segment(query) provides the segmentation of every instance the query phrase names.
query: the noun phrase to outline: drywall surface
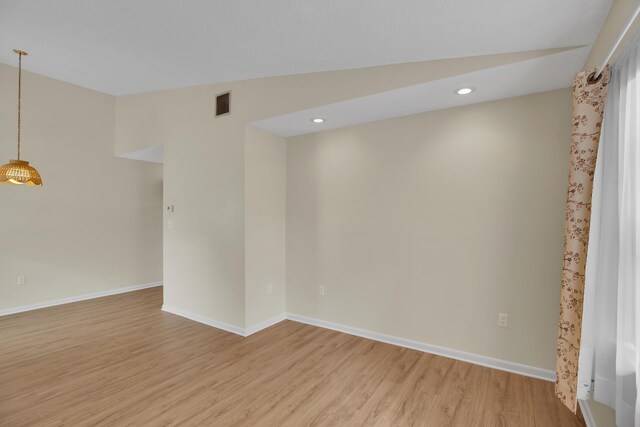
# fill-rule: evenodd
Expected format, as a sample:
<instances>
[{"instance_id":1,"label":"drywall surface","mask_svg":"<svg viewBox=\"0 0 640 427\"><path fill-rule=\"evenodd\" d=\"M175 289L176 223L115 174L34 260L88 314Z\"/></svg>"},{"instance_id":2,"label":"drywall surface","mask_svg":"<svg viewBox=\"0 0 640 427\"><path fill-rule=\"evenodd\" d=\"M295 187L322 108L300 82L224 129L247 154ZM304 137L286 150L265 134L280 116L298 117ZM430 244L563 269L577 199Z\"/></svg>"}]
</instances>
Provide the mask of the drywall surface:
<instances>
[{"instance_id":1,"label":"drywall surface","mask_svg":"<svg viewBox=\"0 0 640 427\"><path fill-rule=\"evenodd\" d=\"M116 101L115 150L118 155L163 144L164 148L164 204L174 204L175 211L164 215L164 303L171 308L241 328L253 314L246 315L245 274L245 127L247 123L291 112L378 92L546 55L553 51L538 51L376 67L363 69L269 78L193 87L118 97ZM215 118L215 95L231 90L231 114Z\"/></svg>"},{"instance_id":2,"label":"drywall surface","mask_svg":"<svg viewBox=\"0 0 640 427\"><path fill-rule=\"evenodd\" d=\"M164 145L164 205L174 205L174 212L164 212L164 304L169 307L241 328L245 327L244 252L244 126L238 126L237 116L232 115L215 118L210 90L190 89L149 94L151 103L137 111L142 115L154 111L161 119L155 124L155 128L136 127L138 140L145 142L150 131L156 132L151 140ZM124 103L129 106L134 99L118 99L117 104ZM134 114L130 119L140 116Z\"/></svg>"},{"instance_id":3,"label":"drywall surface","mask_svg":"<svg viewBox=\"0 0 640 427\"><path fill-rule=\"evenodd\" d=\"M246 326L250 327L285 312L285 290L286 270L285 254L286 226L285 222L286 202L286 139L247 126L245 137L245 281L246 303Z\"/></svg>"},{"instance_id":4,"label":"drywall surface","mask_svg":"<svg viewBox=\"0 0 640 427\"><path fill-rule=\"evenodd\" d=\"M43 177L44 187L15 186L7 184L0 186L0 239L3 249L0 253L0 310L162 280L162 166L153 164L117 158L113 154L115 101L114 97L30 73L23 73L23 88L22 157L36 167ZM0 93L8 95L0 97L0 164L16 158L16 99L12 95L16 93L17 69L0 64ZM26 276L26 285L17 286L17 276Z\"/></svg>"},{"instance_id":5,"label":"drywall surface","mask_svg":"<svg viewBox=\"0 0 640 427\"><path fill-rule=\"evenodd\" d=\"M567 89L384 121L332 131L316 133L288 139L287 150L287 308L289 312L395 336L552 370L555 365L555 357L571 109L571 91ZM498 312L509 314L508 329L497 326ZM319 296L319 286L325 287L325 296Z\"/></svg>"}]
</instances>

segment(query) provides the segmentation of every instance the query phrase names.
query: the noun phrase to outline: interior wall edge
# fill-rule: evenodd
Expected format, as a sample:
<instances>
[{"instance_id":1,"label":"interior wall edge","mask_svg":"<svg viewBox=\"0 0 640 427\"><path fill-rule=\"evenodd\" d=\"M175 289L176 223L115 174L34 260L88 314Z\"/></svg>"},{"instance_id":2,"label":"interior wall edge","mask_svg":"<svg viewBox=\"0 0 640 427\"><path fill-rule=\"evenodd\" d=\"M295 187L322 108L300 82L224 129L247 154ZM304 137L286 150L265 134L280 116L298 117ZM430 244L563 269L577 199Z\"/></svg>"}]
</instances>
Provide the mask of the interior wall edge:
<instances>
[{"instance_id":1,"label":"interior wall edge","mask_svg":"<svg viewBox=\"0 0 640 427\"><path fill-rule=\"evenodd\" d=\"M242 336L246 336L245 328L227 323L194 313L176 307L163 304L162 311L172 314L177 315L196 322Z\"/></svg>"},{"instance_id":2,"label":"interior wall edge","mask_svg":"<svg viewBox=\"0 0 640 427\"><path fill-rule=\"evenodd\" d=\"M612 5L596 39L592 45L591 51L584 65L585 70L601 65L616 39L626 24L630 16L638 5L638 0L616 0ZM614 64L617 58L624 49L626 45L640 29L640 18L636 18L629 30L618 47L615 51L609 63Z\"/></svg>"},{"instance_id":3,"label":"interior wall edge","mask_svg":"<svg viewBox=\"0 0 640 427\"><path fill-rule=\"evenodd\" d=\"M150 282L148 283L112 289L59 299L3 309L0 309L0 317L56 306L93 299L114 295L136 291L153 287L162 286L163 282L160 280L158 281Z\"/></svg>"},{"instance_id":4,"label":"interior wall edge","mask_svg":"<svg viewBox=\"0 0 640 427\"><path fill-rule=\"evenodd\" d=\"M397 337L336 323L313 318L292 313L287 313L286 318L290 320L365 338L385 343L466 362L482 366L538 379L549 381L555 381L555 372L550 370L481 355L411 340Z\"/></svg>"},{"instance_id":5,"label":"interior wall edge","mask_svg":"<svg viewBox=\"0 0 640 427\"><path fill-rule=\"evenodd\" d=\"M271 318L258 323L245 329L244 336L249 336L262 330L270 327L287 319L286 313L281 313Z\"/></svg>"},{"instance_id":6,"label":"interior wall edge","mask_svg":"<svg viewBox=\"0 0 640 427\"><path fill-rule=\"evenodd\" d=\"M245 329L240 327L195 314L179 309L163 305L163 311L173 314L244 337L247 337L285 320L289 320L364 338L384 343L453 359L477 365L547 381L555 381L555 372L550 370L481 355L388 335L376 332L318 319L287 312L278 315Z\"/></svg>"},{"instance_id":7,"label":"interior wall edge","mask_svg":"<svg viewBox=\"0 0 640 427\"><path fill-rule=\"evenodd\" d=\"M582 400L578 400L578 403L584 419L585 421L586 427L598 427L591 413L589 406L586 401Z\"/></svg>"}]
</instances>

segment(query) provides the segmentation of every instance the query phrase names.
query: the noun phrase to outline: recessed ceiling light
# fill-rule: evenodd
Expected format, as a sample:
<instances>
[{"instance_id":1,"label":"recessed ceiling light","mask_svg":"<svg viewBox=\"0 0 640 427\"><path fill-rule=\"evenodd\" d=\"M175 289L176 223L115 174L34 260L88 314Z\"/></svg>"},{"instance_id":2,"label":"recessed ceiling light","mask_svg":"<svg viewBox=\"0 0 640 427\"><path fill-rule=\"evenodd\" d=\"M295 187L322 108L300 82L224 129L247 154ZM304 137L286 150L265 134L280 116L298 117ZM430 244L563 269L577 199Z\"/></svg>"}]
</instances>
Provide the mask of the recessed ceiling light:
<instances>
[{"instance_id":1,"label":"recessed ceiling light","mask_svg":"<svg viewBox=\"0 0 640 427\"><path fill-rule=\"evenodd\" d=\"M457 90L456 93L460 95L466 95L472 93L474 90L474 88L470 87L464 87Z\"/></svg>"},{"instance_id":2,"label":"recessed ceiling light","mask_svg":"<svg viewBox=\"0 0 640 427\"><path fill-rule=\"evenodd\" d=\"M310 120L314 123L322 123L326 120L322 118L314 118Z\"/></svg>"}]
</instances>

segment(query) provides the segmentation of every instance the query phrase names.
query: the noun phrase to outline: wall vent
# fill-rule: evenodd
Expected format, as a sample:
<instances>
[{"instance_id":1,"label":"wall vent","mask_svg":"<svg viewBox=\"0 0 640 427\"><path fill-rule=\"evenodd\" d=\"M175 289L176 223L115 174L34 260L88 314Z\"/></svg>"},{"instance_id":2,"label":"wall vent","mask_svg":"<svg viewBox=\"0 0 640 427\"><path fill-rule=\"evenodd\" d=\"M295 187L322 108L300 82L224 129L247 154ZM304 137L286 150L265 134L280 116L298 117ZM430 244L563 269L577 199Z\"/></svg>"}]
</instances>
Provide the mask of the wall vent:
<instances>
[{"instance_id":1,"label":"wall vent","mask_svg":"<svg viewBox=\"0 0 640 427\"><path fill-rule=\"evenodd\" d=\"M216 97L216 117L225 115L230 114L230 92L231 91L219 94Z\"/></svg>"}]
</instances>

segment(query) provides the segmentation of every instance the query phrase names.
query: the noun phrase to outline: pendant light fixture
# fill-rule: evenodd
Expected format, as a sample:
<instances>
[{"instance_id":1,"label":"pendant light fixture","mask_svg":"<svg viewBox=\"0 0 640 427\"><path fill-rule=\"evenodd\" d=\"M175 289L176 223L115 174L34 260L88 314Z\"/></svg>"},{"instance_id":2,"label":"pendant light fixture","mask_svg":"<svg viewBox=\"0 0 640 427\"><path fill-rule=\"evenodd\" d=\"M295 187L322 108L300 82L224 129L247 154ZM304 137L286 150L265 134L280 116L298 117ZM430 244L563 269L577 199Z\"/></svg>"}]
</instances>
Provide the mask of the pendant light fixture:
<instances>
[{"instance_id":1,"label":"pendant light fixture","mask_svg":"<svg viewBox=\"0 0 640 427\"><path fill-rule=\"evenodd\" d=\"M8 164L0 166L0 184L8 183L16 185L20 185L25 184L31 186L42 186L42 181L40 175L36 169L29 165L29 162L20 159L21 127L21 101L22 79L22 56L29 55L25 52L14 48L14 52L19 55L18 95L17 135L17 160L10 160Z\"/></svg>"}]
</instances>

